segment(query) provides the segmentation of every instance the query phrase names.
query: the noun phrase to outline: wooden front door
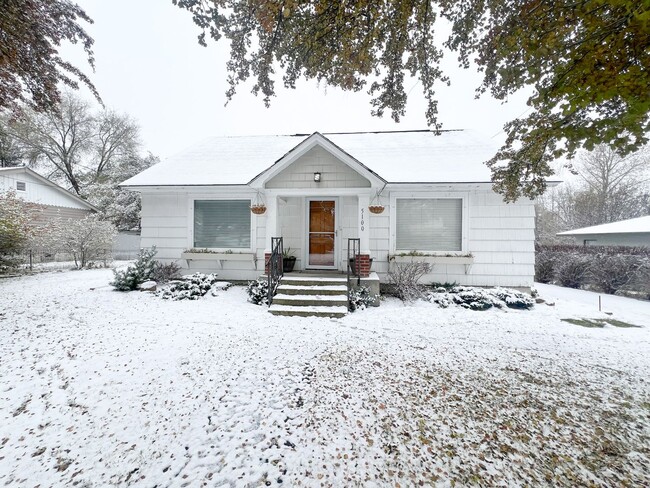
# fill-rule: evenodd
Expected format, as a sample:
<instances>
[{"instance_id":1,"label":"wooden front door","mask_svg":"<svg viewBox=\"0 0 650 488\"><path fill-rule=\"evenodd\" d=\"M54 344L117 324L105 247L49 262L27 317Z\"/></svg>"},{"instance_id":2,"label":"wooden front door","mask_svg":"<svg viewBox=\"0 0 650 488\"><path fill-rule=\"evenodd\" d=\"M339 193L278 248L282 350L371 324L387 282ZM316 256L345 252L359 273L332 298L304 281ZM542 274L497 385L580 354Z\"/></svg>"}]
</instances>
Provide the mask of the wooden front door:
<instances>
[{"instance_id":1,"label":"wooden front door","mask_svg":"<svg viewBox=\"0 0 650 488\"><path fill-rule=\"evenodd\" d=\"M308 266L312 268L336 268L335 252L336 234L336 202L333 200L309 200L308 235Z\"/></svg>"}]
</instances>

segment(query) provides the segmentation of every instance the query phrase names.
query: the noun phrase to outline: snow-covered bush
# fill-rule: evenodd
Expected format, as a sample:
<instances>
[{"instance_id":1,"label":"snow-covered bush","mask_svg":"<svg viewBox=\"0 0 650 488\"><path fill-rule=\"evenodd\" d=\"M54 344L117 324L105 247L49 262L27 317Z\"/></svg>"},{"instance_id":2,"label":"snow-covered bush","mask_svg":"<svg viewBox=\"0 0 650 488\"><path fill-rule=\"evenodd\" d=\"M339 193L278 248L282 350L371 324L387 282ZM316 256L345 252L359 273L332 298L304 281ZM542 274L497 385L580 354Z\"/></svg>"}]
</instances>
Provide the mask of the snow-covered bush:
<instances>
[{"instance_id":1,"label":"snow-covered bush","mask_svg":"<svg viewBox=\"0 0 650 488\"><path fill-rule=\"evenodd\" d=\"M431 272L432 267L429 263L423 262L410 262L408 263L393 263L388 273L389 281L391 285L392 293L401 300L408 302L425 297L426 287L419 283L420 279L426 274Z\"/></svg>"},{"instance_id":2,"label":"snow-covered bush","mask_svg":"<svg viewBox=\"0 0 650 488\"><path fill-rule=\"evenodd\" d=\"M598 289L605 293L613 294L632 283L634 283L647 265L647 259L637 256L627 254L611 255L602 254L595 256L590 265L590 282Z\"/></svg>"},{"instance_id":3,"label":"snow-covered bush","mask_svg":"<svg viewBox=\"0 0 650 488\"><path fill-rule=\"evenodd\" d=\"M268 281L264 279L259 279L254 281L249 282L247 286L246 291L249 297L248 301L254 304L259 305L268 305Z\"/></svg>"},{"instance_id":4,"label":"snow-covered bush","mask_svg":"<svg viewBox=\"0 0 650 488\"><path fill-rule=\"evenodd\" d=\"M38 205L29 204L17 197L14 189L0 194L0 272L6 269L14 267L17 264L12 257L22 252L27 249L30 243L30 239L35 235L36 231L35 220L42 207Z\"/></svg>"},{"instance_id":5,"label":"snow-covered bush","mask_svg":"<svg viewBox=\"0 0 650 488\"><path fill-rule=\"evenodd\" d=\"M217 282L217 274L212 274L194 273L194 274L182 277L182 279L171 282L169 287L157 293L162 299L178 300L197 300L207 294Z\"/></svg>"},{"instance_id":6,"label":"snow-covered bush","mask_svg":"<svg viewBox=\"0 0 650 488\"><path fill-rule=\"evenodd\" d=\"M449 290L442 288L438 288L433 292L429 292L428 297L429 301L437 304L442 308L446 308L452 305L457 305L472 310L486 310L493 307L500 308L531 309L534 305L534 300L527 294L510 289L500 288L486 289L470 287L458 286Z\"/></svg>"},{"instance_id":7,"label":"snow-covered bush","mask_svg":"<svg viewBox=\"0 0 650 488\"><path fill-rule=\"evenodd\" d=\"M561 286L573 288L581 288L581 286L585 284L589 275L590 260L588 257L581 255L569 255L559 261L556 267L556 278Z\"/></svg>"},{"instance_id":8,"label":"snow-covered bush","mask_svg":"<svg viewBox=\"0 0 650 488\"><path fill-rule=\"evenodd\" d=\"M535 281L542 283L551 283L555 276L556 257L554 253L546 251L541 251L536 253L535 260Z\"/></svg>"},{"instance_id":9,"label":"snow-covered bush","mask_svg":"<svg viewBox=\"0 0 650 488\"><path fill-rule=\"evenodd\" d=\"M172 280L179 279L181 276L180 272L181 268L176 262L171 262L167 264L163 263L159 261L155 261L153 267L150 279L158 283L166 283Z\"/></svg>"},{"instance_id":10,"label":"snow-covered bush","mask_svg":"<svg viewBox=\"0 0 650 488\"><path fill-rule=\"evenodd\" d=\"M113 241L117 233L117 229L112 223L101 220L98 215L94 214L81 219L59 219L53 222L47 231L47 235L40 244L43 248L64 251L72 255L77 268L85 268L91 266L96 259L104 261L112 259L112 251Z\"/></svg>"},{"instance_id":11,"label":"snow-covered bush","mask_svg":"<svg viewBox=\"0 0 650 488\"><path fill-rule=\"evenodd\" d=\"M358 310L362 310L373 304L378 299L377 295L371 293L369 288L364 286L359 287L350 290L349 295L349 307L352 312Z\"/></svg>"},{"instance_id":12,"label":"snow-covered bush","mask_svg":"<svg viewBox=\"0 0 650 488\"><path fill-rule=\"evenodd\" d=\"M124 270L114 270L114 280L109 284L119 291L127 291L136 290L140 284L152 279L152 276L156 262L154 258L157 252L155 246L150 249L141 249L138 257L134 263L130 265Z\"/></svg>"}]
</instances>

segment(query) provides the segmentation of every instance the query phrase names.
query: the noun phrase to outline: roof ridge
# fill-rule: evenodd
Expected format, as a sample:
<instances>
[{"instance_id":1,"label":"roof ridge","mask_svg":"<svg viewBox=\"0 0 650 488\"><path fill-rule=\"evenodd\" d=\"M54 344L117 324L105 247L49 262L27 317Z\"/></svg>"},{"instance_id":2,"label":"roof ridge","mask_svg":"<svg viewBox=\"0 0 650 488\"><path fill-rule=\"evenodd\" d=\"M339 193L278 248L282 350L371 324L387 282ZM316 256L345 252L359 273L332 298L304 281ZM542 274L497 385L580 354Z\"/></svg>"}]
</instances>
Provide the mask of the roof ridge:
<instances>
[{"instance_id":1,"label":"roof ridge","mask_svg":"<svg viewBox=\"0 0 650 488\"><path fill-rule=\"evenodd\" d=\"M316 131L309 133L277 134L254 134L244 135L240 134L236 135L216 135L208 137L206 140L218 138L236 138L259 137L309 137L315 133L319 133L324 136L329 135L350 135L373 134L385 134L408 133L437 133L462 132L467 129L442 129L438 130L432 129L411 129L409 130L387 130L365 131L360 131L326 132Z\"/></svg>"}]
</instances>

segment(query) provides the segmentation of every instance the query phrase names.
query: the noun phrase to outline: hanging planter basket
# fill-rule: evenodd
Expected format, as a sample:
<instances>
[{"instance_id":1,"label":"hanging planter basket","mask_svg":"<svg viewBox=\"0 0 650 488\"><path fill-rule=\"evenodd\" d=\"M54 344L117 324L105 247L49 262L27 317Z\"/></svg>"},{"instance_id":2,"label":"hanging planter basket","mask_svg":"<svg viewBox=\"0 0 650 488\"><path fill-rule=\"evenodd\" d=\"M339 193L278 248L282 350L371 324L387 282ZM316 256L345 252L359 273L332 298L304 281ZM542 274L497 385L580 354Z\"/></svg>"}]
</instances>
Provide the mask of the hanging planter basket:
<instances>
[{"instance_id":1,"label":"hanging planter basket","mask_svg":"<svg viewBox=\"0 0 650 488\"><path fill-rule=\"evenodd\" d=\"M255 204L250 206L250 209L253 214L260 215L264 214L266 210L266 205L262 204Z\"/></svg>"},{"instance_id":2,"label":"hanging planter basket","mask_svg":"<svg viewBox=\"0 0 650 488\"><path fill-rule=\"evenodd\" d=\"M383 205L374 204L376 205L369 205L369 207L368 208L371 213L376 214L382 214L385 208Z\"/></svg>"}]
</instances>

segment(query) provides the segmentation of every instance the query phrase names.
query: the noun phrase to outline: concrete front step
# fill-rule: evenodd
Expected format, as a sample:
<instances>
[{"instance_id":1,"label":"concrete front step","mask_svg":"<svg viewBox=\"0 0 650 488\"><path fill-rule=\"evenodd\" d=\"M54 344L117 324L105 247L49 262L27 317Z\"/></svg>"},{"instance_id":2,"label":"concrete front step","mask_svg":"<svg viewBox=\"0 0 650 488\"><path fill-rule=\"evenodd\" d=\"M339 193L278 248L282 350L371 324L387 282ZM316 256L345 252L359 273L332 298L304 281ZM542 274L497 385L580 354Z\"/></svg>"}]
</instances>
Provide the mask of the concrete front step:
<instances>
[{"instance_id":1,"label":"concrete front step","mask_svg":"<svg viewBox=\"0 0 650 488\"><path fill-rule=\"evenodd\" d=\"M273 304L296 306L338 306L347 307L348 303L347 298L345 294L339 295L316 295L310 294L306 295L298 294L285 294L279 293L273 299Z\"/></svg>"},{"instance_id":2,"label":"concrete front step","mask_svg":"<svg viewBox=\"0 0 650 488\"><path fill-rule=\"evenodd\" d=\"M341 285L301 285L285 284L285 280L283 278L277 289L277 294L298 295L341 295L345 297L347 294L347 287L345 284Z\"/></svg>"},{"instance_id":3,"label":"concrete front step","mask_svg":"<svg viewBox=\"0 0 650 488\"><path fill-rule=\"evenodd\" d=\"M345 316L348 312L347 306L295 306L278 304L274 302L269 308L269 312L274 315L295 316L310 316L336 318Z\"/></svg>"},{"instance_id":4,"label":"concrete front step","mask_svg":"<svg viewBox=\"0 0 650 488\"><path fill-rule=\"evenodd\" d=\"M297 286L347 286L347 278L334 276L330 277L298 276L286 275L282 277L281 282L283 284Z\"/></svg>"}]
</instances>

